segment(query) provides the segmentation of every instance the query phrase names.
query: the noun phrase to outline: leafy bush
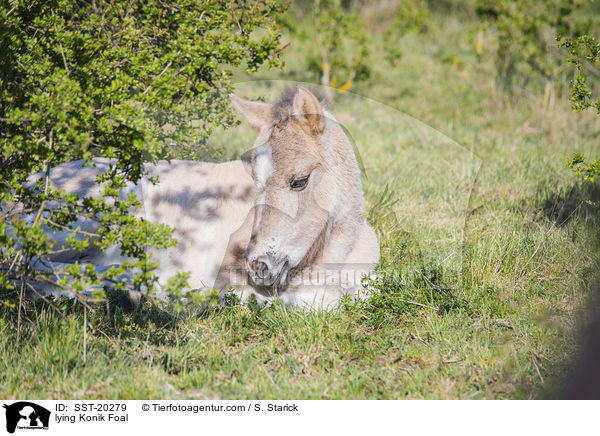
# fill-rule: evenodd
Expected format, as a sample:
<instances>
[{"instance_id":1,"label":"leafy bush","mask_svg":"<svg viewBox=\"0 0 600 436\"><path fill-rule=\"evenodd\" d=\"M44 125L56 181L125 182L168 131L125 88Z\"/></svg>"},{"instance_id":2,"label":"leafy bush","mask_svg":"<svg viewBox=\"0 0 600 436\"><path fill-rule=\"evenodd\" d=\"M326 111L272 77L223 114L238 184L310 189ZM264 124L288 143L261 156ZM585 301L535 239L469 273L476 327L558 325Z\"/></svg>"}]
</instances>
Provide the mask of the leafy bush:
<instances>
[{"instance_id":1,"label":"leafy bush","mask_svg":"<svg viewBox=\"0 0 600 436\"><path fill-rule=\"evenodd\" d=\"M589 0L478 0L475 7L476 14L483 19L487 25L495 29L497 47L496 51L498 72L503 80L509 83L522 64L527 66L551 83L561 71L563 67L562 58L554 43L557 34L576 38L592 29L593 22L589 15L581 14L589 6Z\"/></svg>"},{"instance_id":2,"label":"leafy bush","mask_svg":"<svg viewBox=\"0 0 600 436\"><path fill-rule=\"evenodd\" d=\"M586 72L588 68L593 70L597 73L597 69L593 69L600 67L600 43L593 35L583 35L575 39L567 38L561 39L559 46L567 48L570 56L566 61L575 66L577 75L571 83L571 94L572 108L576 111L582 111L594 107L600 116L600 98L593 99L593 90L586 77ZM575 173L583 176L584 180L594 182L595 178L600 175L600 158L590 162L586 162L585 156L580 153L575 153L573 157L567 160L567 166L572 169Z\"/></svg>"},{"instance_id":3,"label":"leafy bush","mask_svg":"<svg viewBox=\"0 0 600 436\"><path fill-rule=\"evenodd\" d=\"M369 65L368 31L361 17L360 8L355 10L350 2L338 0L314 0L298 3L292 15L287 17L286 24L291 33L309 42L305 47L306 65L309 71L317 75L320 83L335 88L342 92L350 88L355 82L368 79L371 73L371 69Z\"/></svg>"},{"instance_id":4,"label":"leafy bush","mask_svg":"<svg viewBox=\"0 0 600 436\"><path fill-rule=\"evenodd\" d=\"M597 75L597 68L600 67L600 42L592 35L586 34L574 39L559 37L560 42L558 46L567 48L570 55L566 62L575 66L577 75L571 83L571 98L574 110L581 111L594 106L600 115L600 98L592 99L593 92L586 78L586 70L589 68L593 69Z\"/></svg>"},{"instance_id":5,"label":"leafy bush","mask_svg":"<svg viewBox=\"0 0 600 436\"><path fill-rule=\"evenodd\" d=\"M591 162L586 162L585 156L581 153L575 153L572 158L567 160L567 166L572 169L576 174L581 175L584 179L589 181L594 182L595 178L600 175L600 160L595 160Z\"/></svg>"},{"instance_id":6,"label":"leafy bush","mask_svg":"<svg viewBox=\"0 0 600 436\"><path fill-rule=\"evenodd\" d=\"M321 84L335 88L341 93L370 79L373 74L371 53L375 47L382 52L391 64L395 65L402 55L399 45L399 40L411 31L423 31L431 14L425 0L411 0L391 2L367 2L363 0L303 0L294 2L294 6L284 19L284 23L292 35L302 41L304 63L303 67L315 75ZM374 43L381 34L381 45Z\"/></svg>"},{"instance_id":7,"label":"leafy bush","mask_svg":"<svg viewBox=\"0 0 600 436\"><path fill-rule=\"evenodd\" d=\"M0 4L0 192L0 289L35 290L37 284L50 282L61 287L80 290L112 281L116 287L149 292L154 291L157 278L152 271L157 267L146 246L166 247L177 243L170 238L171 229L131 216L128 209L140 204L134 196L123 196L122 190L126 183L138 181L142 175L144 161L176 157L200 157L206 154L205 140L215 126L230 126L234 122L226 97L231 87L231 67L245 64L249 73L263 65L278 66L280 30L274 20L287 6L275 0L267 0L249 5L240 0L217 1L172 0L163 2L127 0L85 2L81 1L53 0L41 2L18 0ZM83 158L90 166L95 155L112 159L108 171L97 179L103 185L102 198L84 198L54 189L49 183L51 168L60 163ZM101 272L75 263L58 280L51 271L38 267L59 250L54 231L68 231L67 248L81 250L92 247L102 250L116 244L131 261ZM81 218L91 218L99 224L97 232L83 232L75 223ZM186 283L184 274L170 281L170 287L179 288ZM135 272L128 286L118 278L129 269ZM32 173L43 173L37 183L27 184Z\"/></svg>"},{"instance_id":8,"label":"leafy bush","mask_svg":"<svg viewBox=\"0 0 600 436\"><path fill-rule=\"evenodd\" d=\"M427 26L427 22L430 17L430 11L425 1L419 0L411 0L401 2L396 9L391 25L384 33L383 37L385 51L387 60L393 65L397 64L399 59L402 55L402 51L399 47L399 40L411 31L424 31Z\"/></svg>"}]
</instances>

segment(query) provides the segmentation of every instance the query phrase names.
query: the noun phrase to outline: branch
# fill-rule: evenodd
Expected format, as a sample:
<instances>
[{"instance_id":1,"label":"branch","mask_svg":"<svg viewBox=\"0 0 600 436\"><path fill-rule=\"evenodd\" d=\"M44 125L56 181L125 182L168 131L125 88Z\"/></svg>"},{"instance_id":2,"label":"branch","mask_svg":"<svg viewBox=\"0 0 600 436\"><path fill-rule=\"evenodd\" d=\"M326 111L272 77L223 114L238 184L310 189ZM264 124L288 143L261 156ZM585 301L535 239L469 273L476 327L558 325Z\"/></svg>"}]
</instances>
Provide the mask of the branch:
<instances>
[{"instance_id":1,"label":"branch","mask_svg":"<svg viewBox=\"0 0 600 436\"><path fill-rule=\"evenodd\" d=\"M5 122L16 122L18 121L23 122L30 121L33 119L26 117L21 118L17 119L13 118L0 118L0 121Z\"/></svg>"},{"instance_id":2,"label":"branch","mask_svg":"<svg viewBox=\"0 0 600 436\"><path fill-rule=\"evenodd\" d=\"M101 236L100 234L96 233L89 232L78 229L73 229L71 228L57 223L48 218L43 218L46 222L53 226L76 233L87 235L87 236L100 238Z\"/></svg>"},{"instance_id":3,"label":"branch","mask_svg":"<svg viewBox=\"0 0 600 436\"><path fill-rule=\"evenodd\" d=\"M39 297L45 302L50 305L53 309L59 313L62 313L60 309L37 291L31 284L27 282L27 286Z\"/></svg>"},{"instance_id":4,"label":"branch","mask_svg":"<svg viewBox=\"0 0 600 436\"><path fill-rule=\"evenodd\" d=\"M172 61L170 61L166 66L158 75L154 76L154 79L157 79L161 77L168 69L172 64ZM145 95L152 87L152 85L150 85L144 90L143 95Z\"/></svg>"},{"instance_id":5,"label":"branch","mask_svg":"<svg viewBox=\"0 0 600 436\"><path fill-rule=\"evenodd\" d=\"M10 217L19 215L33 212L36 209L27 209L23 210L14 211L7 213L4 215L0 216L0 221L4 221L6 218L10 218Z\"/></svg>"}]
</instances>

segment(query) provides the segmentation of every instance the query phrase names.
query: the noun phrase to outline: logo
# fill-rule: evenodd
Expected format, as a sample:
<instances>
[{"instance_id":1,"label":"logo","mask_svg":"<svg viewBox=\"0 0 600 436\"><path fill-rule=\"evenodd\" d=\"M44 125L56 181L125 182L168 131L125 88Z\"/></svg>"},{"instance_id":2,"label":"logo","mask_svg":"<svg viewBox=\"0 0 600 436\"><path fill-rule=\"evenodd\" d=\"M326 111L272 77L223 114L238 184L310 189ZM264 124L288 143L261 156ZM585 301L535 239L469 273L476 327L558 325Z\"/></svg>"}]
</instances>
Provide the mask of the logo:
<instances>
[{"instance_id":1,"label":"logo","mask_svg":"<svg viewBox=\"0 0 600 436\"><path fill-rule=\"evenodd\" d=\"M2 405L6 410L6 428L9 433L14 433L16 429L48 429L50 416L51 412L43 407L31 402L21 401L23 402L17 402L10 405Z\"/></svg>"}]
</instances>

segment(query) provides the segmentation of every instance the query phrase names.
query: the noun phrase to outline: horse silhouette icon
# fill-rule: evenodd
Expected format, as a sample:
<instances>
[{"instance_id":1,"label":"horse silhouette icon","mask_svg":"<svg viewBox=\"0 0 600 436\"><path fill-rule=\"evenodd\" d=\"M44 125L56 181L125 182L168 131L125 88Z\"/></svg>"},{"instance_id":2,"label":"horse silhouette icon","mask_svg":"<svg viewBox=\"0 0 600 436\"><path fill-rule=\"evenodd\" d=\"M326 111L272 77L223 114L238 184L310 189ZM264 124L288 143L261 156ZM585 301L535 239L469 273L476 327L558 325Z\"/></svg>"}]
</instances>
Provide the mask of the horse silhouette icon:
<instances>
[{"instance_id":1,"label":"horse silhouette icon","mask_svg":"<svg viewBox=\"0 0 600 436\"><path fill-rule=\"evenodd\" d=\"M48 428L49 424L49 420L51 412L43 407L34 403L22 401L23 402L17 402L10 405L2 405L6 410L6 428L9 433L14 433L19 423L24 427L39 428Z\"/></svg>"}]
</instances>

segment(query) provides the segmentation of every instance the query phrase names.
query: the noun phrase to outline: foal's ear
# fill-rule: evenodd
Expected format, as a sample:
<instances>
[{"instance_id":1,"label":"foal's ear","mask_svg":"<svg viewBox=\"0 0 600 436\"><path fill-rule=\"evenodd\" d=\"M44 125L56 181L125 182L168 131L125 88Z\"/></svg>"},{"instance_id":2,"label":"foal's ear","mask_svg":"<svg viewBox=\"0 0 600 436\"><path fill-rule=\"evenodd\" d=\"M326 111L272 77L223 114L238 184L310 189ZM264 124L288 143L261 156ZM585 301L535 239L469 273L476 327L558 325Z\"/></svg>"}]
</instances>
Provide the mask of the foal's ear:
<instances>
[{"instance_id":1,"label":"foal's ear","mask_svg":"<svg viewBox=\"0 0 600 436\"><path fill-rule=\"evenodd\" d=\"M229 94L230 100L235 110L244 117L255 130L259 130L269 122L272 105L260 102L254 102L243 99L233 94Z\"/></svg>"},{"instance_id":2,"label":"foal's ear","mask_svg":"<svg viewBox=\"0 0 600 436\"><path fill-rule=\"evenodd\" d=\"M303 121L310 129L315 134L321 134L325 127L323 112L321 105L316 97L307 89L303 87L299 87L293 102L294 115L301 121Z\"/></svg>"}]
</instances>

